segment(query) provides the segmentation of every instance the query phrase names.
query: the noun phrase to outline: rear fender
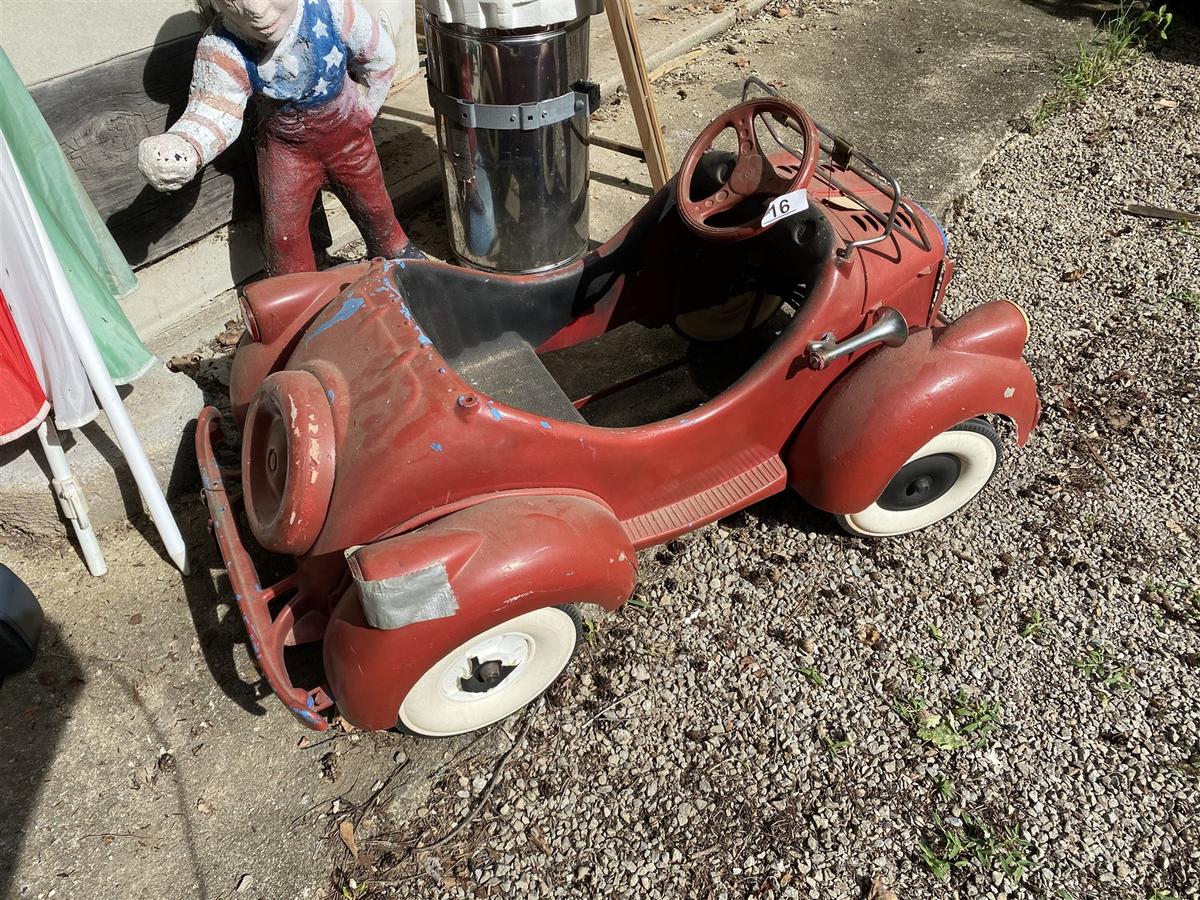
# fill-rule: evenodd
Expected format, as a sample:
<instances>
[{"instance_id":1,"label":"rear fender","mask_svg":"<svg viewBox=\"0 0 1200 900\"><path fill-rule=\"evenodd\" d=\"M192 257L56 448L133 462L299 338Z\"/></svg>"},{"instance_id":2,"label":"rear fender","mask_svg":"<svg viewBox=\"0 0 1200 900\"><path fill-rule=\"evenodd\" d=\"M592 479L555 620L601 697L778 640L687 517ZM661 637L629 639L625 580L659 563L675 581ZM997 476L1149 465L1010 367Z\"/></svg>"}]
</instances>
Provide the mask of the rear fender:
<instances>
[{"instance_id":1,"label":"rear fender","mask_svg":"<svg viewBox=\"0 0 1200 900\"><path fill-rule=\"evenodd\" d=\"M1041 407L1032 373L1020 355L1029 331L1023 311L1008 301L994 301L975 308L946 327L913 331L904 346L878 349L836 382L801 425L786 455L790 486L810 504L834 514L855 514L875 502L892 477L910 457L936 435L971 417L998 413L1015 422L1018 443L1023 446L1038 421Z\"/></svg>"},{"instance_id":2,"label":"rear fender","mask_svg":"<svg viewBox=\"0 0 1200 900\"><path fill-rule=\"evenodd\" d=\"M454 513L414 531L357 549L348 559L355 581L337 604L324 637L324 666L340 714L357 727L376 730L394 727L401 702L422 674L442 657L468 639L508 619L539 608L570 603L595 603L611 611L626 602L636 582L636 556L629 539L611 511L594 501L574 496L500 497Z\"/></svg>"}]
</instances>

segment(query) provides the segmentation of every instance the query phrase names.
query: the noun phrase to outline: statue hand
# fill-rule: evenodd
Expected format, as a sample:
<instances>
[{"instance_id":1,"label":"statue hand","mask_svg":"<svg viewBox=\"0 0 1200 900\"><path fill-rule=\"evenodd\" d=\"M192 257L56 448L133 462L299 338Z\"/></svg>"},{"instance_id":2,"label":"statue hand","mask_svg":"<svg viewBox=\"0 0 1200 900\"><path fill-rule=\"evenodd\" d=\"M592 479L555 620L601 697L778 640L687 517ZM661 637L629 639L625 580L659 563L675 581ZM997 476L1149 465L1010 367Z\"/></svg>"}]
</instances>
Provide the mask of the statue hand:
<instances>
[{"instance_id":1,"label":"statue hand","mask_svg":"<svg viewBox=\"0 0 1200 900\"><path fill-rule=\"evenodd\" d=\"M198 154L189 142L175 134L165 133L143 139L139 144L138 162L139 168L151 186L160 191L174 191L193 179L200 166Z\"/></svg>"}]
</instances>

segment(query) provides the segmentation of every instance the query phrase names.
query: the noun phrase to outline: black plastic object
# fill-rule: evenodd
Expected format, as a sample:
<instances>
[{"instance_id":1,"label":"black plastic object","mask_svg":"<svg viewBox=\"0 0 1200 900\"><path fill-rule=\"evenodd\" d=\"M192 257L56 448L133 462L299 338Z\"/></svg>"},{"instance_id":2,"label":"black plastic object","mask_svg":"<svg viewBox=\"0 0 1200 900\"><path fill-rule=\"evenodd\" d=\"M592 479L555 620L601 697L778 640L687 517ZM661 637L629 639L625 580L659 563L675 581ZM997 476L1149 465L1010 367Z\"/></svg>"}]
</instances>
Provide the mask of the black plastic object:
<instances>
[{"instance_id":1,"label":"black plastic object","mask_svg":"<svg viewBox=\"0 0 1200 900\"><path fill-rule=\"evenodd\" d=\"M43 623L43 612L38 602L29 589L10 569L0 563L0 678L26 668L33 663Z\"/></svg>"}]
</instances>

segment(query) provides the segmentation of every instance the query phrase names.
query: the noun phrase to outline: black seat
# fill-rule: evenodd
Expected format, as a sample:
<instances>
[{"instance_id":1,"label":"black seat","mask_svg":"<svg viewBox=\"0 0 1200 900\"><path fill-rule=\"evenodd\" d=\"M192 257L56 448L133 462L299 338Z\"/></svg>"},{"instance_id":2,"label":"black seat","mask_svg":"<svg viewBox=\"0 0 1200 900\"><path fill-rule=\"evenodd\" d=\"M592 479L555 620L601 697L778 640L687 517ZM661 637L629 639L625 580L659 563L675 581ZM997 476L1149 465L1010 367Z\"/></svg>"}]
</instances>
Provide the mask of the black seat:
<instances>
[{"instance_id":1,"label":"black seat","mask_svg":"<svg viewBox=\"0 0 1200 900\"><path fill-rule=\"evenodd\" d=\"M453 364L458 374L486 395L507 405L551 419L584 423L583 417L544 366L531 345L513 332L506 332L498 338L481 343L461 352Z\"/></svg>"}]
</instances>

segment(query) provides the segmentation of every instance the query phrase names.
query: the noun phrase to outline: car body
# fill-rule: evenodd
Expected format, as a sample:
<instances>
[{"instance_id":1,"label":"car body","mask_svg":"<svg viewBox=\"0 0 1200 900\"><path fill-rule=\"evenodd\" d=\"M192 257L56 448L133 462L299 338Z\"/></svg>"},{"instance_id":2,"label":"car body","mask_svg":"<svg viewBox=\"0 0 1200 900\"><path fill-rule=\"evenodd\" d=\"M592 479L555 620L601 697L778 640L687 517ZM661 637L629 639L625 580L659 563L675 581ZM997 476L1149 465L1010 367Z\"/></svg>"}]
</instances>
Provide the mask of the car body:
<instances>
[{"instance_id":1,"label":"car body","mask_svg":"<svg viewBox=\"0 0 1200 900\"><path fill-rule=\"evenodd\" d=\"M236 418L244 429L241 477L250 532L265 549L295 558L295 574L264 590L242 540L235 512L233 474L217 464L218 413L209 407L199 418L197 450L213 524L259 662L271 686L304 724L323 729L333 708L358 728L387 729L441 659L474 639L521 617L582 601L617 610L636 586L637 554L786 489L866 535L852 519L877 504L932 443L981 416L1005 416L1023 445L1041 414L1034 378L1021 356L1030 326L1011 302L993 300L950 322L940 310L953 267L939 225L874 164L831 139L807 193L808 209L739 242L707 242L680 221L676 180L666 185L615 237L571 265L538 275L497 275L426 259L420 254L262 281L245 289L250 335L236 354L230 392ZM704 333L714 386L673 415L600 426L583 418L605 390L570 399L547 369L559 357L622 335L616 353L628 356L630 339L673 329ZM325 682L308 688L294 685L283 659L284 646L322 640ZM474 669L439 676L449 692L468 702L481 664L485 675L514 668L463 653ZM452 733L485 724L486 714L421 726L414 711L399 723L421 734ZM731 163L712 150L700 158L716 185ZM953 449L933 454L967 478L970 452L956 464ZM768 330L747 360L730 349ZM999 458L971 476L985 484ZM786 171L790 157L781 152L771 162Z\"/></svg>"}]
</instances>

